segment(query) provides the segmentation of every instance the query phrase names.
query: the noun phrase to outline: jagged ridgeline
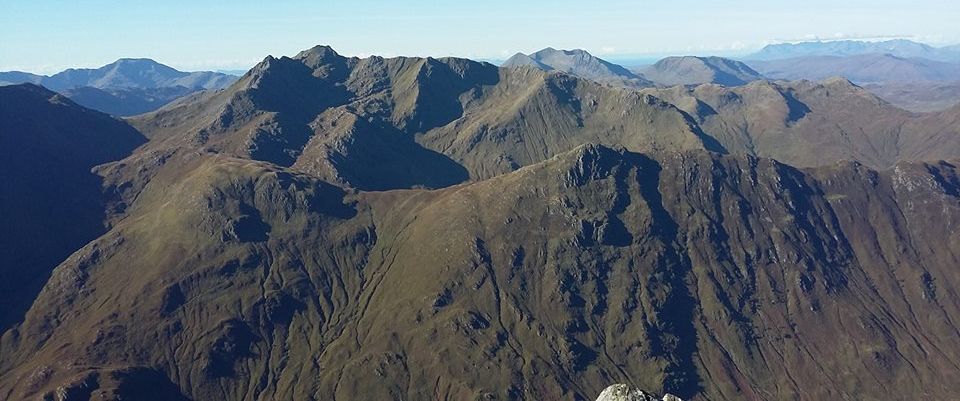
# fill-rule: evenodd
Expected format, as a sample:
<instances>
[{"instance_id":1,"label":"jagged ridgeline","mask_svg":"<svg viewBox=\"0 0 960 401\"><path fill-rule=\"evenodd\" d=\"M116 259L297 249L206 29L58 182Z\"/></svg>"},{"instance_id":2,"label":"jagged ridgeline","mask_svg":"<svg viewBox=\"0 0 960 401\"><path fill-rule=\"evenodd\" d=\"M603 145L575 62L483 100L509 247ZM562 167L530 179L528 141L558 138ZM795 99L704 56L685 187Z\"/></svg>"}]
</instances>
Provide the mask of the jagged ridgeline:
<instances>
[{"instance_id":1,"label":"jagged ridgeline","mask_svg":"<svg viewBox=\"0 0 960 401\"><path fill-rule=\"evenodd\" d=\"M429 399L570 400L653 398L633 387L686 399L741 400L949 398L960 391L959 320L960 176L949 159L957 157L956 109L934 114L901 113L848 82L754 82L735 89L716 85L638 90L528 66L504 68L463 59L347 58L321 46L289 58L268 58L224 91L194 94L158 111L123 122L96 113L71 120L102 119L144 137L95 161L95 180L102 193L92 209L104 226L81 235L83 245L57 266L25 261L13 268L46 284L11 314L0 344L0 399L307 400ZM3 119L2 139L32 137L56 112L41 119ZM52 203L70 201L59 195L33 195ZM90 173L88 163L65 169ZM75 126L55 130L73 136Z\"/></svg>"}]
</instances>

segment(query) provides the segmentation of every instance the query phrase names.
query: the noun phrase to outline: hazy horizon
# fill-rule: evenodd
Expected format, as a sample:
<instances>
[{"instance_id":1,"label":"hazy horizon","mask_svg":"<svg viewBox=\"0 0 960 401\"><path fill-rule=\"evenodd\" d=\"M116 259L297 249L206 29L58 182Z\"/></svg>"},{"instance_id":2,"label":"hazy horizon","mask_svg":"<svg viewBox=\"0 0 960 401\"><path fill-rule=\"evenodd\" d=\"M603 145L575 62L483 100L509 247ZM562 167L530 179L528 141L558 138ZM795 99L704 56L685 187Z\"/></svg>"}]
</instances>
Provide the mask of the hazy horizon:
<instances>
[{"instance_id":1,"label":"hazy horizon","mask_svg":"<svg viewBox=\"0 0 960 401\"><path fill-rule=\"evenodd\" d=\"M0 71L16 70L48 75L69 68L99 67L121 58L150 58L183 71L247 69L269 55L288 56L318 44L326 44L347 56L451 56L498 61L518 52L529 53L545 47L580 48L614 62L647 61L669 55L717 55L735 57L748 54L768 44L814 40L873 40L903 38L938 46L960 43L960 31L954 22L960 19L960 3L942 0L916 2L855 0L839 6L823 0L801 3L746 1L736 3L680 1L647 4L617 0L586 4L570 1L534 1L518 4L498 0L477 4L444 4L436 1L420 0L397 4L380 0L355 1L349 4L324 4L302 1L283 1L267 3L211 1L200 3L177 0L156 4L116 4L107 0L76 2L41 0L6 3L0 23Z\"/></svg>"}]
</instances>

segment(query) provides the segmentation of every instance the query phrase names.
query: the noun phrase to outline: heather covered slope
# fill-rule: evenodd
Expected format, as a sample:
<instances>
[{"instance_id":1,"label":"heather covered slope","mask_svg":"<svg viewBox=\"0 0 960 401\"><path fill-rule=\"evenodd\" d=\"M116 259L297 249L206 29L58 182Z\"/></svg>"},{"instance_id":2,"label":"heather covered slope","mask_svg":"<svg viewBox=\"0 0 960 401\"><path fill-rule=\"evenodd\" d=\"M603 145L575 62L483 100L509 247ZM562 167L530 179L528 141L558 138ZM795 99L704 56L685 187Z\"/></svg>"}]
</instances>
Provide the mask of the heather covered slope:
<instances>
[{"instance_id":1,"label":"heather covered slope","mask_svg":"<svg viewBox=\"0 0 960 401\"><path fill-rule=\"evenodd\" d=\"M124 377L153 378L188 399L589 399L614 382L695 399L890 399L923 395L939 400L959 392L957 305L960 199L955 165L899 163L893 170L877 171L849 163L803 171L770 160L697 151L640 154L588 145L490 180L443 189L351 193L276 165L209 154L157 175L129 208L128 217L60 265L22 325L4 335L0 349L0 395L24 399L55 390L124 393Z\"/></svg>"},{"instance_id":2,"label":"heather covered slope","mask_svg":"<svg viewBox=\"0 0 960 401\"><path fill-rule=\"evenodd\" d=\"M104 232L104 198L101 194L101 179L90 171L96 165L124 158L146 139L129 125L101 113L82 108L61 95L31 84L0 87L0 163L4 167L0 187L0 276L0 331L20 319L48 277L51 270L71 253Z\"/></svg>"}]
</instances>

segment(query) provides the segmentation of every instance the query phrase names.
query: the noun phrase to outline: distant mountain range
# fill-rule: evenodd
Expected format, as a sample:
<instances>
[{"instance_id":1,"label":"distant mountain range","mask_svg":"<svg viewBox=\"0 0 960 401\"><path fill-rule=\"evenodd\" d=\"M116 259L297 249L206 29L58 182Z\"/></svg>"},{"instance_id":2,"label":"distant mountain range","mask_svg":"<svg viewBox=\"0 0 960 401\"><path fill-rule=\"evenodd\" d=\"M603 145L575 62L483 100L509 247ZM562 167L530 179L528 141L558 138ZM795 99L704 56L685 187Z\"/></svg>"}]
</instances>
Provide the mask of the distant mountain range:
<instances>
[{"instance_id":1,"label":"distant mountain range","mask_svg":"<svg viewBox=\"0 0 960 401\"><path fill-rule=\"evenodd\" d=\"M935 47L925 44L903 39L876 42L848 40L830 41L818 41L767 45L758 52L745 57L744 60L770 60L812 56L850 56L876 53L892 55L903 58L924 58L932 60L951 62L960 62L960 45L944 47Z\"/></svg>"},{"instance_id":2,"label":"distant mountain range","mask_svg":"<svg viewBox=\"0 0 960 401\"><path fill-rule=\"evenodd\" d=\"M69 69L51 76L39 75L23 72L0 72L0 85L31 83L41 85L49 89L63 93L81 105L111 114L123 116L138 114L154 110L182 96L201 90L224 88L236 80L236 76L214 72L183 72L149 59L121 59L115 62L96 69Z\"/></svg>"},{"instance_id":3,"label":"distant mountain range","mask_svg":"<svg viewBox=\"0 0 960 401\"><path fill-rule=\"evenodd\" d=\"M768 78L790 80L808 79L817 80L840 76L858 83L907 82L960 81L960 63L941 62L923 58L905 58L890 54L871 53L847 56L808 56L786 59L762 61L748 61L749 64Z\"/></svg>"},{"instance_id":4,"label":"distant mountain range","mask_svg":"<svg viewBox=\"0 0 960 401\"><path fill-rule=\"evenodd\" d=\"M847 41L813 42L771 45L752 55L746 57L745 62L768 78L786 80L822 80L831 77L843 77L867 88L893 104L911 111L929 111L942 110L960 101L960 45L936 47L907 40L891 40L881 42Z\"/></svg>"}]
</instances>

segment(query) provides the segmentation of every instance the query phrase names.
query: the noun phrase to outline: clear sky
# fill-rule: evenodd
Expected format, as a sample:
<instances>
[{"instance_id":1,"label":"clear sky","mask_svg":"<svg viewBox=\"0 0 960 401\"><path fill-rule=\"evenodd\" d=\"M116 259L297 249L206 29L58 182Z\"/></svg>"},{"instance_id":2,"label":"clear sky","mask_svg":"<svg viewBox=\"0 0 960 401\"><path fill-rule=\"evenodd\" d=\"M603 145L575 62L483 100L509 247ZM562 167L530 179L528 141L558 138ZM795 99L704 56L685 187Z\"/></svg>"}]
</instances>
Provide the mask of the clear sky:
<instances>
[{"instance_id":1,"label":"clear sky","mask_svg":"<svg viewBox=\"0 0 960 401\"><path fill-rule=\"evenodd\" d=\"M809 39L903 37L938 45L960 43L960 0L925 0L903 1L881 0L775 0L703 1L681 0L639 1L611 0L535 0L433 1L429 0L247 1L156 0L152 1L66 0L0 0L0 71L11 70L51 73L70 67L91 67L103 65L122 57L148 57L183 70L220 69L247 69L267 55L290 55L317 44L328 44L344 55L384 55L455 56L501 60L516 52L531 52L544 47L581 48L610 59L673 54L743 54L769 43Z\"/></svg>"}]
</instances>

